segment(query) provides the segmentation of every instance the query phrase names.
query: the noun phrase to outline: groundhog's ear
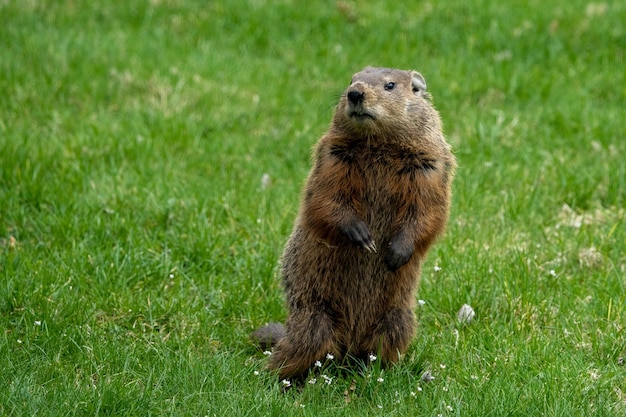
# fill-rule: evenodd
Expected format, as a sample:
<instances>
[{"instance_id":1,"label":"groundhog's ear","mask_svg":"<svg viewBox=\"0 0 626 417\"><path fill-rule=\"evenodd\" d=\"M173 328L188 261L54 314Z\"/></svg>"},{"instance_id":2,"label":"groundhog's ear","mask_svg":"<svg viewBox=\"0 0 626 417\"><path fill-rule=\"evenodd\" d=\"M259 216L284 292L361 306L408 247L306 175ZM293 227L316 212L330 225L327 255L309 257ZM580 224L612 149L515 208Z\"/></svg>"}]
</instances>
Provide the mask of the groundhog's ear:
<instances>
[{"instance_id":1,"label":"groundhog's ear","mask_svg":"<svg viewBox=\"0 0 626 417\"><path fill-rule=\"evenodd\" d=\"M412 75L412 83L411 81L413 92L417 94L427 91L426 90L426 83L424 77L419 73L413 70Z\"/></svg>"}]
</instances>

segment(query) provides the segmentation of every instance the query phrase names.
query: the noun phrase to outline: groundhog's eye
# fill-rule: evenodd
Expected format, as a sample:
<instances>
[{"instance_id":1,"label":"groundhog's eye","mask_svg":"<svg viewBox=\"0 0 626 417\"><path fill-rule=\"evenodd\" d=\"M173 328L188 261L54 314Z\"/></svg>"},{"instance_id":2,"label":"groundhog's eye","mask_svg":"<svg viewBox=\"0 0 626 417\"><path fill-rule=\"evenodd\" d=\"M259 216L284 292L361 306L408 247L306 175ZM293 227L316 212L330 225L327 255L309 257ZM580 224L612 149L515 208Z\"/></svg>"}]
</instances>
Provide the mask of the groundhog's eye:
<instances>
[{"instance_id":1,"label":"groundhog's eye","mask_svg":"<svg viewBox=\"0 0 626 417\"><path fill-rule=\"evenodd\" d=\"M393 82L389 82L384 86L385 90L393 90L395 87L395 83Z\"/></svg>"}]
</instances>

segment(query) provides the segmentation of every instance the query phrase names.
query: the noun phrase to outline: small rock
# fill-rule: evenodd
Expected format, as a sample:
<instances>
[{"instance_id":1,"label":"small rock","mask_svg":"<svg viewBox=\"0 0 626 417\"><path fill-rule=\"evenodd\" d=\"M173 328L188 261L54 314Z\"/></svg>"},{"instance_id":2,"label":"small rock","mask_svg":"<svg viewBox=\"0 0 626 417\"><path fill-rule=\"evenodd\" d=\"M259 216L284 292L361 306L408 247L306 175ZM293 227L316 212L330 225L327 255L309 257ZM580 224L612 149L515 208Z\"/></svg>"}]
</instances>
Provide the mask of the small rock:
<instances>
[{"instance_id":1,"label":"small rock","mask_svg":"<svg viewBox=\"0 0 626 417\"><path fill-rule=\"evenodd\" d=\"M421 379L424 383L428 383L434 380L436 378L432 375L431 371L427 370L421 375Z\"/></svg>"},{"instance_id":2,"label":"small rock","mask_svg":"<svg viewBox=\"0 0 626 417\"><path fill-rule=\"evenodd\" d=\"M468 324L472 321L475 316L475 312L471 306L467 304L463 304L463 305L460 309L457 314L457 318L461 323L465 323Z\"/></svg>"}]
</instances>

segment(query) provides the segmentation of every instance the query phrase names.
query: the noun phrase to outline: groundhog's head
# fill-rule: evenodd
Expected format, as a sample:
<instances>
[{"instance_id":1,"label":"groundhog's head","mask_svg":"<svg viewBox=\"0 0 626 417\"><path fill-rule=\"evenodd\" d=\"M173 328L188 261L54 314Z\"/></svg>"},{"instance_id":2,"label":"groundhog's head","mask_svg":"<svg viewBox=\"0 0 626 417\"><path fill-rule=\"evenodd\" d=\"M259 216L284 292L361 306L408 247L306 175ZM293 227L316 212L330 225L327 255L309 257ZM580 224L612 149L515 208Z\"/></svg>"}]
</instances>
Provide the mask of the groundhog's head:
<instances>
[{"instance_id":1,"label":"groundhog's head","mask_svg":"<svg viewBox=\"0 0 626 417\"><path fill-rule=\"evenodd\" d=\"M420 129L427 123L438 123L438 119L429 101L429 97L426 91L426 82L422 75L415 71L406 71L394 69L368 67L354 75L349 86L345 91L338 104L335 116L335 123L340 124L343 129L356 133L364 133L369 135L400 136L415 136L416 129Z\"/></svg>"}]
</instances>

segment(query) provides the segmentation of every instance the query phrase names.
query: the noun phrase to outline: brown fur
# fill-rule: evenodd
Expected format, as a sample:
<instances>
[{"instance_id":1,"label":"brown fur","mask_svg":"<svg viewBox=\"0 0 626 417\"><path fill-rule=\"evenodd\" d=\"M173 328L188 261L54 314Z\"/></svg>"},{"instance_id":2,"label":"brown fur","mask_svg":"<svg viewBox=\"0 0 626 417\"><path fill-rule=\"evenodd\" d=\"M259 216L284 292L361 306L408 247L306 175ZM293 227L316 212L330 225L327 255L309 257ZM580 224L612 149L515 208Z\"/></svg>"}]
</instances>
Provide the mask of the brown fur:
<instances>
[{"instance_id":1,"label":"brown fur","mask_svg":"<svg viewBox=\"0 0 626 417\"><path fill-rule=\"evenodd\" d=\"M366 359L369 353L378 354L383 364L394 363L407 348L415 332L415 293L419 280L421 262L436 237L441 234L447 221L450 202L450 186L456 163L443 134L438 114L429 101L423 76L416 72L368 67L354 76L350 85L340 99L328 131L316 145L314 165L307 181L298 217L282 258L282 275L289 312L284 328L274 323L257 330L252 336L259 344L274 345L268 368L278 371L280 378L303 376L313 364L330 353L338 360L351 356Z\"/></svg>"}]
</instances>

